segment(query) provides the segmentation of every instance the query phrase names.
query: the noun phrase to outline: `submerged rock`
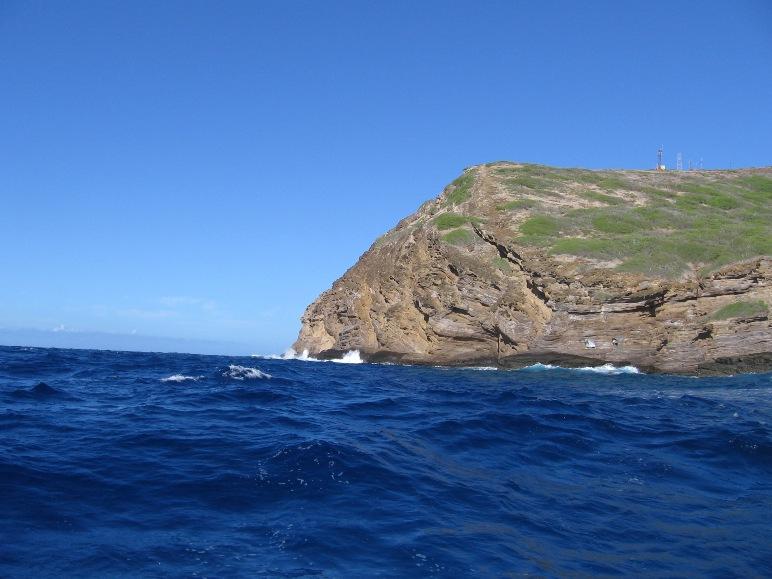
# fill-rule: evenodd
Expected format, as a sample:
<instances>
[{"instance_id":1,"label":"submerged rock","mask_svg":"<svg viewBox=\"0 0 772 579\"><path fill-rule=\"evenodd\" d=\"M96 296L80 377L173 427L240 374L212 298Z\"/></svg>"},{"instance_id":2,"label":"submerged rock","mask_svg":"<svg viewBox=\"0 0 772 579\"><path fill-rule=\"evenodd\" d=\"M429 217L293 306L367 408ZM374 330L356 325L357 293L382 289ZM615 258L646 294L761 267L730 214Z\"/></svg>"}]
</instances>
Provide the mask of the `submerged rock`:
<instances>
[{"instance_id":1,"label":"submerged rock","mask_svg":"<svg viewBox=\"0 0 772 579\"><path fill-rule=\"evenodd\" d=\"M16 398L20 398L43 399L53 397L59 395L61 392L44 382L40 382L29 389L18 389L10 393Z\"/></svg>"},{"instance_id":2,"label":"submerged rock","mask_svg":"<svg viewBox=\"0 0 772 579\"><path fill-rule=\"evenodd\" d=\"M428 202L373 244L351 269L306 309L295 349L321 357L338 357L342 352L358 350L365 360L426 364L520 366L536 363L582 366L597 364L634 365L644 370L685 373L723 373L772 370L772 332L770 322L772 254L772 169L660 173L652 171L589 171L500 162L469 168L436 199Z\"/></svg>"}]
</instances>

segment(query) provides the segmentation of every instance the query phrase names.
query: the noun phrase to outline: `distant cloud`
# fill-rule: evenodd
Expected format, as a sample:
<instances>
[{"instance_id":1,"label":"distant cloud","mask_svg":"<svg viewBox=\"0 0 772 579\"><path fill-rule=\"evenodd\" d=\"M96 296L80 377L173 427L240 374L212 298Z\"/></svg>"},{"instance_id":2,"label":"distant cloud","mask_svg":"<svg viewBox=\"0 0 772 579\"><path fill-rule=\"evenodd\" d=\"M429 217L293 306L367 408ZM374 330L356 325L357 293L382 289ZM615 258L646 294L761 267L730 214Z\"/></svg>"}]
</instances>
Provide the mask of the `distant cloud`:
<instances>
[{"instance_id":1,"label":"distant cloud","mask_svg":"<svg viewBox=\"0 0 772 579\"><path fill-rule=\"evenodd\" d=\"M59 325L51 329L52 332L73 332L74 330L65 326L64 324L59 324Z\"/></svg>"}]
</instances>

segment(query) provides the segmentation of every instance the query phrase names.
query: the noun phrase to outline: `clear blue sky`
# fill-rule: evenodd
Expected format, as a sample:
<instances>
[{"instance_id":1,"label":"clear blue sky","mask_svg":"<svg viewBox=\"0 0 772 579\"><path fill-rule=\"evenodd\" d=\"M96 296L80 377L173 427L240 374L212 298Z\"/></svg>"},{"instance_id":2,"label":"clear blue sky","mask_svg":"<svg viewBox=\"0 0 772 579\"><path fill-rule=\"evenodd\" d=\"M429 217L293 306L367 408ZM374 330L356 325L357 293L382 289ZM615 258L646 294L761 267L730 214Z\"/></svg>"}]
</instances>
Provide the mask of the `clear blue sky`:
<instances>
[{"instance_id":1,"label":"clear blue sky","mask_svg":"<svg viewBox=\"0 0 772 579\"><path fill-rule=\"evenodd\" d=\"M588 167L652 167L657 146L664 143L667 163L674 164L676 151L709 167L772 165L772 4L763 0L722 2L306 1L0 1L0 329L0 343L25 342L236 353L281 351L295 339L303 308L344 272L375 238L437 193L467 165L502 159Z\"/></svg>"}]
</instances>

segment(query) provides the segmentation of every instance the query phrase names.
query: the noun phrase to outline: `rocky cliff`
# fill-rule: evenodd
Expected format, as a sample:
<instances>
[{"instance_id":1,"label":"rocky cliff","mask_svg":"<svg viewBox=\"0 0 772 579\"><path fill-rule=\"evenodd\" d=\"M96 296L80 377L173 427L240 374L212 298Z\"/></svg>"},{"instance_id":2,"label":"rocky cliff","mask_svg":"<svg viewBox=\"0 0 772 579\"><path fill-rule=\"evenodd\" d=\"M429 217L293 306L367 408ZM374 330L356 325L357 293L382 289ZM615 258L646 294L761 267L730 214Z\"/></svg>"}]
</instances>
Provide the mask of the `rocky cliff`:
<instances>
[{"instance_id":1,"label":"rocky cliff","mask_svg":"<svg viewBox=\"0 0 772 579\"><path fill-rule=\"evenodd\" d=\"M652 372L715 373L772 369L772 332L769 315L772 298L772 168L698 172L592 171L500 162L468 168L436 198L377 240L358 262L306 309L295 349L323 357L339 356L344 351L359 350L364 359L418 364L523 366L537 362L565 365L631 364Z\"/></svg>"}]
</instances>

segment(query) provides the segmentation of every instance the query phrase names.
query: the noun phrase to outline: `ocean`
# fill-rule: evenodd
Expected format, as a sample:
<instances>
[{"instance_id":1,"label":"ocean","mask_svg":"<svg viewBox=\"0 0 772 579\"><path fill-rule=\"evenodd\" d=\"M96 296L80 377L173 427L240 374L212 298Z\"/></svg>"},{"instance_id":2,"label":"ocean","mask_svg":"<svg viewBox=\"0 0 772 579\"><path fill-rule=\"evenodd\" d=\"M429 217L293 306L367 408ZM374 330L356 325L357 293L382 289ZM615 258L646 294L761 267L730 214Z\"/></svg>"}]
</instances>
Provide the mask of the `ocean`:
<instances>
[{"instance_id":1,"label":"ocean","mask_svg":"<svg viewBox=\"0 0 772 579\"><path fill-rule=\"evenodd\" d=\"M772 568L772 374L701 378L635 374L632 369L565 370L540 366L515 371L415 367L239 357L0 347L0 577L335 577L680 576L748 577L770 575Z\"/></svg>"}]
</instances>

